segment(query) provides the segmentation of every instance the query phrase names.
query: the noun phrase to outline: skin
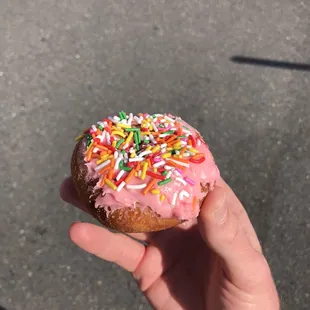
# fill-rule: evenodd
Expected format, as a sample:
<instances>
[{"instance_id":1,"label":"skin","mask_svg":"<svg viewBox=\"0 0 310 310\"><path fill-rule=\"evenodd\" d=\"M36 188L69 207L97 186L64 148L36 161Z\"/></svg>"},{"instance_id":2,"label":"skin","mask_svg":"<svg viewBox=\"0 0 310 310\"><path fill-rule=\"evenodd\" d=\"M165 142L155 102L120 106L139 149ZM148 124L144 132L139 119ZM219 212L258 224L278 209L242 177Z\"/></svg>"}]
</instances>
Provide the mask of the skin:
<instances>
[{"instance_id":1,"label":"skin","mask_svg":"<svg viewBox=\"0 0 310 310\"><path fill-rule=\"evenodd\" d=\"M70 227L69 234L72 241L86 251L108 261L113 262L132 273L140 288L154 308L162 310L179 309L209 309L213 310L222 309L243 310L254 309L275 310L280 309L278 296L270 270L253 227L243 206L228 185L221 178L213 191L208 194L202 205L200 214L198 218L168 230L155 233L126 235L111 232L104 228L87 223L75 223ZM60 192L63 200L74 205L87 212L86 208L80 203L70 177L62 184ZM148 246L138 242L133 238L146 241Z\"/></svg>"}]
</instances>

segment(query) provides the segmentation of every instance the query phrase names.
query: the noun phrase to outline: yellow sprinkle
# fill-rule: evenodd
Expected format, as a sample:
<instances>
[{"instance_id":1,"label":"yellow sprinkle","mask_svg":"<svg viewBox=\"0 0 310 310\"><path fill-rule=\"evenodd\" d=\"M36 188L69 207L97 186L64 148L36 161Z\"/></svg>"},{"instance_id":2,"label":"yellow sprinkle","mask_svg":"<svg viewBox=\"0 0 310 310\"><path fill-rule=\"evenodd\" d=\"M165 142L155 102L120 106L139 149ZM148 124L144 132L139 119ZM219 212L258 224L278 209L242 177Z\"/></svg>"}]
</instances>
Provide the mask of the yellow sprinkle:
<instances>
[{"instance_id":1,"label":"yellow sprinkle","mask_svg":"<svg viewBox=\"0 0 310 310\"><path fill-rule=\"evenodd\" d=\"M164 153L162 156L163 160L165 158L171 157L171 153Z\"/></svg>"},{"instance_id":2,"label":"yellow sprinkle","mask_svg":"<svg viewBox=\"0 0 310 310\"><path fill-rule=\"evenodd\" d=\"M152 146L149 146L145 149L148 151L152 149Z\"/></svg>"},{"instance_id":3,"label":"yellow sprinkle","mask_svg":"<svg viewBox=\"0 0 310 310\"><path fill-rule=\"evenodd\" d=\"M167 147L167 151L172 151L174 149L171 147Z\"/></svg>"},{"instance_id":4,"label":"yellow sprinkle","mask_svg":"<svg viewBox=\"0 0 310 310\"><path fill-rule=\"evenodd\" d=\"M118 135L124 138L127 136L122 132L120 131L112 131L112 135Z\"/></svg>"},{"instance_id":5,"label":"yellow sprinkle","mask_svg":"<svg viewBox=\"0 0 310 310\"><path fill-rule=\"evenodd\" d=\"M157 173L157 168L153 168L154 173Z\"/></svg>"},{"instance_id":6,"label":"yellow sprinkle","mask_svg":"<svg viewBox=\"0 0 310 310\"><path fill-rule=\"evenodd\" d=\"M132 158L136 157L136 153L134 152L132 152L130 156L130 158Z\"/></svg>"},{"instance_id":7,"label":"yellow sprinkle","mask_svg":"<svg viewBox=\"0 0 310 310\"><path fill-rule=\"evenodd\" d=\"M122 123L117 123L116 126L122 128L132 128L130 126Z\"/></svg>"},{"instance_id":8,"label":"yellow sprinkle","mask_svg":"<svg viewBox=\"0 0 310 310\"><path fill-rule=\"evenodd\" d=\"M150 135L151 133L152 132L142 131L141 130L141 135ZM142 127L142 126L141 125L141 127Z\"/></svg>"},{"instance_id":9,"label":"yellow sprinkle","mask_svg":"<svg viewBox=\"0 0 310 310\"><path fill-rule=\"evenodd\" d=\"M116 147L116 145L117 141L115 139L112 143L112 146L115 147Z\"/></svg>"},{"instance_id":10,"label":"yellow sprinkle","mask_svg":"<svg viewBox=\"0 0 310 310\"><path fill-rule=\"evenodd\" d=\"M166 198L164 194L161 194L160 199L160 200L162 203L165 199Z\"/></svg>"},{"instance_id":11,"label":"yellow sprinkle","mask_svg":"<svg viewBox=\"0 0 310 310\"><path fill-rule=\"evenodd\" d=\"M160 146L158 145L154 147L152 151L152 153L155 153L159 151L160 150Z\"/></svg>"},{"instance_id":12,"label":"yellow sprinkle","mask_svg":"<svg viewBox=\"0 0 310 310\"><path fill-rule=\"evenodd\" d=\"M178 142L174 144L173 147L176 148L181 148L181 142Z\"/></svg>"},{"instance_id":13,"label":"yellow sprinkle","mask_svg":"<svg viewBox=\"0 0 310 310\"><path fill-rule=\"evenodd\" d=\"M96 161L96 164L99 165L100 164L109 158L110 156L111 155L107 154L105 155Z\"/></svg>"},{"instance_id":14,"label":"yellow sprinkle","mask_svg":"<svg viewBox=\"0 0 310 310\"><path fill-rule=\"evenodd\" d=\"M136 178L138 176L138 172L136 170L135 175Z\"/></svg>"},{"instance_id":15,"label":"yellow sprinkle","mask_svg":"<svg viewBox=\"0 0 310 310\"><path fill-rule=\"evenodd\" d=\"M160 190L158 189L153 189L151 192L151 193L156 195L159 194L160 194Z\"/></svg>"},{"instance_id":16,"label":"yellow sprinkle","mask_svg":"<svg viewBox=\"0 0 310 310\"><path fill-rule=\"evenodd\" d=\"M130 132L126 140L125 139L125 144L129 144L131 140L133 137L134 133L132 132Z\"/></svg>"},{"instance_id":17,"label":"yellow sprinkle","mask_svg":"<svg viewBox=\"0 0 310 310\"><path fill-rule=\"evenodd\" d=\"M190 148L189 151L195 153L199 153L196 149L192 148Z\"/></svg>"},{"instance_id":18,"label":"yellow sprinkle","mask_svg":"<svg viewBox=\"0 0 310 310\"><path fill-rule=\"evenodd\" d=\"M118 189L117 188L117 186L111 181L107 179L106 178L105 182L108 186L114 190Z\"/></svg>"},{"instance_id":19,"label":"yellow sprinkle","mask_svg":"<svg viewBox=\"0 0 310 310\"><path fill-rule=\"evenodd\" d=\"M146 176L146 172L148 167L148 163L146 162L144 162L143 165L143 167L141 175L141 179L144 180Z\"/></svg>"},{"instance_id":20,"label":"yellow sprinkle","mask_svg":"<svg viewBox=\"0 0 310 310\"><path fill-rule=\"evenodd\" d=\"M76 143L77 142L79 141L85 136L83 134L80 135L75 138Z\"/></svg>"}]
</instances>

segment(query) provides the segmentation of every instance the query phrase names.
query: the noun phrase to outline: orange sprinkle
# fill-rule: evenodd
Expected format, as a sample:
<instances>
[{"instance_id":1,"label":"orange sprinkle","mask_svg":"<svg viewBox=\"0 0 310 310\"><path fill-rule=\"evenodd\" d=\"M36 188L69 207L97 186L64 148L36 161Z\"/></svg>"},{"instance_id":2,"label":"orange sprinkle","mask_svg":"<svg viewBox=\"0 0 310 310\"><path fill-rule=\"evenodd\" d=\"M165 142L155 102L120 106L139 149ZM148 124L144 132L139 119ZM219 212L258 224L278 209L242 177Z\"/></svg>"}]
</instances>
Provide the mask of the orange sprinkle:
<instances>
[{"instance_id":1,"label":"orange sprinkle","mask_svg":"<svg viewBox=\"0 0 310 310\"><path fill-rule=\"evenodd\" d=\"M114 169L110 169L108 173L107 179L110 180L112 180L114 172Z\"/></svg>"},{"instance_id":2,"label":"orange sprinkle","mask_svg":"<svg viewBox=\"0 0 310 310\"><path fill-rule=\"evenodd\" d=\"M135 169L137 172L140 170L141 166L140 162L139 161Z\"/></svg>"},{"instance_id":3,"label":"orange sprinkle","mask_svg":"<svg viewBox=\"0 0 310 310\"><path fill-rule=\"evenodd\" d=\"M183 155L187 148L185 147L183 147L180 152L180 156L184 156Z\"/></svg>"},{"instance_id":4,"label":"orange sprinkle","mask_svg":"<svg viewBox=\"0 0 310 310\"><path fill-rule=\"evenodd\" d=\"M95 146L99 149L103 150L103 151L107 152L107 150L108 150L105 146L96 144Z\"/></svg>"},{"instance_id":5,"label":"orange sprinkle","mask_svg":"<svg viewBox=\"0 0 310 310\"><path fill-rule=\"evenodd\" d=\"M103 168L99 171L99 174L103 175L109 168L110 170L110 166L109 165Z\"/></svg>"},{"instance_id":6,"label":"orange sprinkle","mask_svg":"<svg viewBox=\"0 0 310 310\"><path fill-rule=\"evenodd\" d=\"M147 160L149 168L150 167L152 167L152 164L150 159L148 158Z\"/></svg>"},{"instance_id":7,"label":"orange sprinkle","mask_svg":"<svg viewBox=\"0 0 310 310\"><path fill-rule=\"evenodd\" d=\"M178 137L176 135L172 135L166 142L167 144L176 139Z\"/></svg>"},{"instance_id":8,"label":"orange sprinkle","mask_svg":"<svg viewBox=\"0 0 310 310\"><path fill-rule=\"evenodd\" d=\"M168 159L167 158L168 165L173 166L177 168L181 169L185 171L186 169L186 167L180 165Z\"/></svg>"},{"instance_id":9,"label":"orange sprinkle","mask_svg":"<svg viewBox=\"0 0 310 310\"><path fill-rule=\"evenodd\" d=\"M129 173L125 180L124 179L125 183L128 183L130 180L134 175L136 171L135 169L132 169Z\"/></svg>"},{"instance_id":10,"label":"orange sprinkle","mask_svg":"<svg viewBox=\"0 0 310 310\"><path fill-rule=\"evenodd\" d=\"M115 161L114 156L112 156L110 166L111 167L113 168L115 164Z\"/></svg>"},{"instance_id":11,"label":"orange sprinkle","mask_svg":"<svg viewBox=\"0 0 310 310\"><path fill-rule=\"evenodd\" d=\"M102 176L100 181L100 185L98 186L103 187L105 183L105 178L106 177Z\"/></svg>"},{"instance_id":12,"label":"orange sprinkle","mask_svg":"<svg viewBox=\"0 0 310 310\"><path fill-rule=\"evenodd\" d=\"M197 202L197 198L198 197L194 196L192 204L192 211L195 211L196 206Z\"/></svg>"},{"instance_id":13,"label":"orange sprinkle","mask_svg":"<svg viewBox=\"0 0 310 310\"><path fill-rule=\"evenodd\" d=\"M173 159L184 163L189 163L189 160L187 159L180 158L176 156L173 156Z\"/></svg>"},{"instance_id":14,"label":"orange sprinkle","mask_svg":"<svg viewBox=\"0 0 310 310\"><path fill-rule=\"evenodd\" d=\"M143 193L145 196L149 191L153 186L154 186L157 181L156 179L152 179L144 190Z\"/></svg>"},{"instance_id":15,"label":"orange sprinkle","mask_svg":"<svg viewBox=\"0 0 310 310\"><path fill-rule=\"evenodd\" d=\"M92 153L94 148L92 145L88 150L86 156L86 160L89 161L91 160Z\"/></svg>"},{"instance_id":16,"label":"orange sprinkle","mask_svg":"<svg viewBox=\"0 0 310 310\"><path fill-rule=\"evenodd\" d=\"M92 153L92 158L99 158L102 156L96 153Z\"/></svg>"}]
</instances>

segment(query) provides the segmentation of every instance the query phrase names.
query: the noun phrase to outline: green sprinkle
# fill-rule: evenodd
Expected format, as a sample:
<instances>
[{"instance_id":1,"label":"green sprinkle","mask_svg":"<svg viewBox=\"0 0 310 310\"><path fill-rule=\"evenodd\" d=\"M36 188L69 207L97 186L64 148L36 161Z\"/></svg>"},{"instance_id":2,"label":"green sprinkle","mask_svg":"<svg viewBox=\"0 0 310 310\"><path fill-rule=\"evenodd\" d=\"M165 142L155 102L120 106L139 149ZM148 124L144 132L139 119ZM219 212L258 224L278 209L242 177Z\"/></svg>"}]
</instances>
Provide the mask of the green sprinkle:
<instances>
[{"instance_id":1,"label":"green sprinkle","mask_svg":"<svg viewBox=\"0 0 310 310\"><path fill-rule=\"evenodd\" d=\"M140 131L138 131L136 133L138 138L138 142L140 145L141 141L141 136Z\"/></svg>"},{"instance_id":2,"label":"green sprinkle","mask_svg":"<svg viewBox=\"0 0 310 310\"><path fill-rule=\"evenodd\" d=\"M89 140L87 142L87 146L89 146L92 142L93 141Z\"/></svg>"},{"instance_id":3,"label":"green sprinkle","mask_svg":"<svg viewBox=\"0 0 310 310\"><path fill-rule=\"evenodd\" d=\"M187 138L187 136L182 135L184 136L179 136L176 138L180 139Z\"/></svg>"},{"instance_id":4,"label":"green sprinkle","mask_svg":"<svg viewBox=\"0 0 310 310\"><path fill-rule=\"evenodd\" d=\"M188 127L184 126L181 126L187 130L190 130Z\"/></svg>"},{"instance_id":5,"label":"green sprinkle","mask_svg":"<svg viewBox=\"0 0 310 310\"><path fill-rule=\"evenodd\" d=\"M138 128L125 128L123 129L127 132L135 132L141 130Z\"/></svg>"},{"instance_id":6,"label":"green sprinkle","mask_svg":"<svg viewBox=\"0 0 310 310\"><path fill-rule=\"evenodd\" d=\"M103 126L99 125L96 126L102 131L104 129Z\"/></svg>"},{"instance_id":7,"label":"green sprinkle","mask_svg":"<svg viewBox=\"0 0 310 310\"><path fill-rule=\"evenodd\" d=\"M170 178L168 178L162 181L158 182L158 185L161 186L171 182L172 180L171 176Z\"/></svg>"},{"instance_id":8,"label":"green sprinkle","mask_svg":"<svg viewBox=\"0 0 310 310\"><path fill-rule=\"evenodd\" d=\"M119 166L121 170L130 171L133 169L124 165L124 161L122 159L119 164Z\"/></svg>"},{"instance_id":9,"label":"green sprinkle","mask_svg":"<svg viewBox=\"0 0 310 310\"><path fill-rule=\"evenodd\" d=\"M168 171L166 170L162 172L162 175L165 176L168 174Z\"/></svg>"},{"instance_id":10,"label":"green sprinkle","mask_svg":"<svg viewBox=\"0 0 310 310\"><path fill-rule=\"evenodd\" d=\"M177 154L176 153L176 150L172 150L171 153L173 155Z\"/></svg>"},{"instance_id":11,"label":"green sprinkle","mask_svg":"<svg viewBox=\"0 0 310 310\"><path fill-rule=\"evenodd\" d=\"M124 155L126 152L127 151L123 150L120 152Z\"/></svg>"},{"instance_id":12,"label":"green sprinkle","mask_svg":"<svg viewBox=\"0 0 310 310\"><path fill-rule=\"evenodd\" d=\"M117 141L119 142L116 143L116 148L118 149L121 144L125 141L125 139L121 139Z\"/></svg>"},{"instance_id":13,"label":"green sprinkle","mask_svg":"<svg viewBox=\"0 0 310 310\"><path fill-rule=\"evenodd\" d=\"M161 124L157 127L164 128L164 125Z\"/></svg>"},{"instance_id":14,"label":"green sprinkle","mask_svg":"<svg viewBox=\"0 0 310 310\"><path fill-rule=\"evenodd\" d=\"M139 141L138 137L137 132L134 132L134 141L137 147L139 145Z\"/></svg>"},{"instance_id":15,"label":"green sprinkle","mask_svg":"<svg viewBox=\"0 0 310 310\"><path fill-rule=\"evenodd\" d=\"M173 134L174 132L174 130L170 130L170 131L163 132L163 134Z\"/></svg>"},{"instance_id":16,"label":"green sprinkle","mask_svg":"<svg viewBox=\"0 0 310 310\"><path fill-rule=\"evenodd\" d=\"M152 117L155 118L156 118L156 114L153 114Z\"/></svg>"},{"instance_id":17,"label":"green sprinkle","mask_svg":"<svg viewBox=\"0 0 310 310\"><path fill-rule=\"evenodd\" d=\"M144 140L144 144L149 144L151 142L148 140Z\"/></svg>"}]
</instances>

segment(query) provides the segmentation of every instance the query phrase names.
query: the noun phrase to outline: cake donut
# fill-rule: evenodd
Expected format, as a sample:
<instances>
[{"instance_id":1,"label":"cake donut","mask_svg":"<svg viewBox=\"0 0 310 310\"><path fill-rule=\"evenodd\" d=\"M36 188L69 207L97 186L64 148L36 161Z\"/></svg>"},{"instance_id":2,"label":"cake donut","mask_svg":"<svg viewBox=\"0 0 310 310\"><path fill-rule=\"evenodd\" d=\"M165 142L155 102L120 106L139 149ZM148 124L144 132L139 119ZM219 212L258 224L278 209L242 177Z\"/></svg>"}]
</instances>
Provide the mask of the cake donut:
<instances>
[{"instance_id":1,"label":"cake donut","mask_svg":"<svg viewBox=\"0 0 310 310\"><path fill-rule=\"evenodd\" d=\"M179 117L168 114L155 114L141 113L136 115L122 111L115 115L104 119L93 125L76 138L77 143L74 150L71 161L71 170L73 182L80 198L94 217L105 226L125 233L158 231L172 227L198 216L201 203L208 192L212 190L220 174L209 148L198 131L192 127Z\"/></svg>"}]
</instances>

